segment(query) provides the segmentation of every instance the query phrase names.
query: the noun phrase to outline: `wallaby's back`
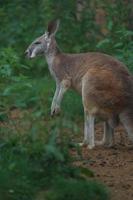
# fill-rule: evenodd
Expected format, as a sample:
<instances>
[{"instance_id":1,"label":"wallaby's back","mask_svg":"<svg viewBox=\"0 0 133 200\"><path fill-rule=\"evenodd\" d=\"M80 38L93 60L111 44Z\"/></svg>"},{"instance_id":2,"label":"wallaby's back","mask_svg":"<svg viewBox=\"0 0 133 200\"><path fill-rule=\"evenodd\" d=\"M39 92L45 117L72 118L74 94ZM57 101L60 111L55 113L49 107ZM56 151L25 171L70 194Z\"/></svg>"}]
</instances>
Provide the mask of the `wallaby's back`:
<instances>
[{"instance_id":1,"label":"wallaby's back","mask_svg":"<svg viewBox=\"0 0 133 200\"><path fill-rule=\"evenodd\" d=\"M62 80L66 78L65 76L70 76L72 84L72 85L76 90L78 87L79 82L80 84L79 92L82 93L82 81L83 77L87 77L87 73L89 76L90 74L92 79L91 84L93 84L93 90L98 90L98 87L100 91L106 89L109 91L109 89L113 89L121 90L118 92L126 93L130 91L130 86L131 84L127 82L129 81L130 83L130 75L127 69L124 64L119 61L111 56L101 53L96 53L66 54L62 53L58 55L57 55L54 61L53 65L53 69L58 78L58 79ZM90 85L87 86L90 87Z\"/></svg>"}]
</instances>

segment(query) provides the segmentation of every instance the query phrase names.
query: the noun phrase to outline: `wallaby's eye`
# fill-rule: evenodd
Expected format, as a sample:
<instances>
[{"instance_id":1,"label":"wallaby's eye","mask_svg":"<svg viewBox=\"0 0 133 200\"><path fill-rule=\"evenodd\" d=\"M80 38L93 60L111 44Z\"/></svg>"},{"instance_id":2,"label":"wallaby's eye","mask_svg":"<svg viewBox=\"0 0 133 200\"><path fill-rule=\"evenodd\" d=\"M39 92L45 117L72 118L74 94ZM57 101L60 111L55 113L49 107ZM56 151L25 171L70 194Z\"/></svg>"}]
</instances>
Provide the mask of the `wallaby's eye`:
<instances>
[{"instance_id":1,"label":"wallaby's eye","mask_svg":"<svg viewBox=\"0 0 133 200\"><path fill-rule=\"evenodd\" d=\"M38 41L33 44L38 45L42 43Z\"/></svg>"}]
</instances>

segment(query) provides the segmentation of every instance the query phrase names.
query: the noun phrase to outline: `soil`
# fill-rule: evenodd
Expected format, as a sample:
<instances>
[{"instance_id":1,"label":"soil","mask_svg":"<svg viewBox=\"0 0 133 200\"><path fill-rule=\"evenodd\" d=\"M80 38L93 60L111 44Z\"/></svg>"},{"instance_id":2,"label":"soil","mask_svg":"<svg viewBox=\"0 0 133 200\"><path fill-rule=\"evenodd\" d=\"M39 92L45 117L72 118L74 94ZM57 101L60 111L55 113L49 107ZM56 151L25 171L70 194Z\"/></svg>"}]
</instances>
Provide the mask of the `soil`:
<instances>
[{"instance_id":1,"label":"soil","mask_svg":"<svg viewBox=\"0 0 133 200\"><path fill-rule=\"evenodd\" d=\"M82 154L82 159L79 159L79 156L77 155L77 151L74 149L71 150L71 153L76 159L75 165L82 166L91 169L94 173L95 176L94 179L104 183L106 185L107 185L110 191L111 195L111 200L133 200L133 146L128 139L126 134L125 131L122 126L119 126L115 131L115 144L112 148L108 148L103 146L99 147L95 147L95 148L91 150L87 149L87 147L83 147L81 148ZM96 134L96 139L98 139L102 138L103 132L103 125L102 123L98 123L95 128ZM12 119L21 118L20 113L20 112L16 110L11 113L11 117ZM83 138L78 138L80 143L81 142ZM77 138L74 138L74 141L77 142ZM3 126L3 122L1 125L0 126Z\"/></svg>"},{"instance_id":2,"label":"soil","mask_svg":"<svg viewBox=\"0 0 133 200\"><path fill-rule=\"evenodd\" d=\"M129 141L124 130L120 125L115 131L115 144L112 148L102 147L96 147L92 150L87 149L87 147L83 147L82 149L82 153L83 159L79 161L76 161L75 165L86 167L90 169L94 172L95 178L95 179L104 183L107 185L111 193L111 200L133 200L133 146ZM96 137L98 138L102 137L102 132L103 132L102 128L103 124L99 124L97 125L96 126ZM76 152L74 151L71 153L76 156Z\"/></svg>"}]
</instances>

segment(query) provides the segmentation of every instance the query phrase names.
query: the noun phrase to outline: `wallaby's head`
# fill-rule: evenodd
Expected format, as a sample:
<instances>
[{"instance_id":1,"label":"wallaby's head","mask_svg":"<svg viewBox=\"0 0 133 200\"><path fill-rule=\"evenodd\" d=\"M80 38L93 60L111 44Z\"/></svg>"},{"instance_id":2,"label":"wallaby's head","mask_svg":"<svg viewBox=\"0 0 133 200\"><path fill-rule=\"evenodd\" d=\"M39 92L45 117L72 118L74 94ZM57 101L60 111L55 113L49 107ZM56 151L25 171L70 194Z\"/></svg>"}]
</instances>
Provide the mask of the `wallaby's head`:
<instances>
[{"instance_id":1,"label":"wallaby's head","mask_svg":"<svg viewBox=\"0 0 133 200\"><path fill-rule=\"evenodd\" d=\"M25 54L26 54L28 58L33 58L39 55L46 54L48 53L50 49L54 48L53 44L54 42L54 37L58 29L59 25L59 20L55 20L57 21L52 21L48 23L48 27L46 32L41 36L34 40L29 46L25 52Z\"/></svg>"}]
</instances>

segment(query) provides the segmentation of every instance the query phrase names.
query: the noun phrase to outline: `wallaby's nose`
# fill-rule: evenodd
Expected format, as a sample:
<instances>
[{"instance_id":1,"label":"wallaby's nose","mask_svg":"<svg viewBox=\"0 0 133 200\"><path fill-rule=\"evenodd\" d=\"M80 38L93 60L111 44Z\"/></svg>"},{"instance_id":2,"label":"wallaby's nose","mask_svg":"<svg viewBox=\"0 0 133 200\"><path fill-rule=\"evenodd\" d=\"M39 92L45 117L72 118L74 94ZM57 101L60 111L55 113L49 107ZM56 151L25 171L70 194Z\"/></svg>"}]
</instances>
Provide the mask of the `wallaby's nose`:
<instances>
[{"instance_id":1,"label":"wallaby's nose","mask_svg":"<svg viewBox=\"0 0 133 200\"><path fill-rule=\"evenodd\" d=\"M29 50L26 50L24 53L25 56L28 56L29 52Z\"/></svg>"}]
</instances>

